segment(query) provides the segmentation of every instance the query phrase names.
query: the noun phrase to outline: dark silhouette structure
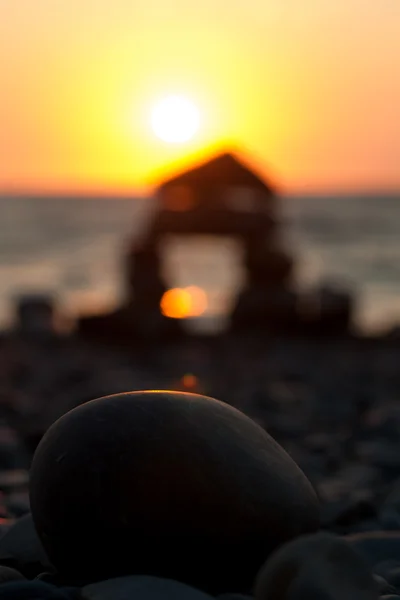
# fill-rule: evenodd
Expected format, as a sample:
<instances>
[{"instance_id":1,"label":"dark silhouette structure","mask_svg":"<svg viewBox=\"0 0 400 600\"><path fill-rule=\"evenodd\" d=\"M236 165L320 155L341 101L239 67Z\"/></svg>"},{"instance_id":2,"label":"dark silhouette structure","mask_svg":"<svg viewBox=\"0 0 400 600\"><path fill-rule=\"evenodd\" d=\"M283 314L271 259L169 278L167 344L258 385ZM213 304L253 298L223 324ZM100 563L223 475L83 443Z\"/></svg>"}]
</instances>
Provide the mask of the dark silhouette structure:
<instances>
[{"instance_id":1,"label":"dark silhouette structure","mask_svg":"<svg viewBox=\"0 0 400 600\"><path fill-rule=\"evenodd\" d=\"M161 299L168 286L162 279L159 243L166 235L192 236L202 234L234 237L239 240L243 248L246 283L232 315L231 326L234 330L252 327L271 330L282 327L284 320L295 321L295 304L292 300L291 283L293 260L282 247L277 211L276 195L272 186L246 166L233 154L225 153L165 181L157 190L157 211L144 239L129 252L127 261L130 304L134 312L141 315L153 313L153 322L159 309ZM290 310L293 314L289 320Z\"/></svg>"},{"instance_id":2,"label":"dark silhouette structure","mask_svg":"<svg viewBox=\"0 0 400 600\"><path fill-rule=\"evenodd\" d=\"M243 247L244 287L239 292L230 319L230 332L254 332L268 334L296 334L307 328L314 333L323 329L323 303L313 301L304 309L304 301L300 303L294 280L294 260L283 244L279 219L277 195L273 186L231 153L223 153L201 164L178 174L163 182L156 191L157 207L150 225L140 238L129 244L125 257L126 298L123 306L112 315L81 320L80 331L99 333L105 329L117 334L139 335L147 338L175 336L182 333L182 322L162 315L160 308L161 299L169 287L162 274L161 242L167 235L192 236L204 234L235 237ZM324 298L329 314L328 330L347 331L351 315L351 303L341 297L339 305L333 293L328 299Z\"/></svg>"},{"instance_id":3,"label":"dark silhouette structure","mask_svg":"<svg viewBox=\"0 0 400 600\"><path fill-rule=\"evenodd\" d=\"M157 191L159 209L152 226L152 232L155 237L166 233L232 235L250 237L263 235L273 230L276 210L275 194L273 188L245 166L232 154L227 153L216 157L207 162L173 177L162 184Z\"/></svg>"}]
</instances>

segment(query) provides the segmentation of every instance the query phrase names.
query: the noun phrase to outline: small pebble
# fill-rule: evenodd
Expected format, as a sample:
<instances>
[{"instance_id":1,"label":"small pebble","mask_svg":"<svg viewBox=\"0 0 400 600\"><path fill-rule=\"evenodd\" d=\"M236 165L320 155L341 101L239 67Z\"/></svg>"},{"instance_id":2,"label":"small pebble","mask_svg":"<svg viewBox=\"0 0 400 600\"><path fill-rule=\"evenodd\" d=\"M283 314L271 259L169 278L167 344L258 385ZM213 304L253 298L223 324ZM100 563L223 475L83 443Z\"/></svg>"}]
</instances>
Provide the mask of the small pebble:
<instances>
[{"instance_id":1,"label":"small pebble","mask_svg":"<svg viewBox=\"0 0 400 600\"><path fill-rule=\"evenodd\" d=\"M99 582L83 587L81 591L81 596L82 600L132 600L136 599L145 600L212 600L210 596L199 590L176 581L147 576L128 576Z\"/></svg>"},{"instance_id":2,"label":"small pebble","mask_svg":"<svg viewBox=\"0 0 400 600\"><path fill-rule=\"evenodd\" d=\"M361 554L368 563L373 570L375 565L390 560L400 560L400 532L375 531L345 536L342 538L354 549Z\"/></svg>"},{"instance_id":3,"label":"small pebble","mask_svg":"<svg viewBox=\"0 0 400 600\"><path fill-rule=\"evenodd\" d=\"M374 565L373 569L374 573L381 576L388 581L391 575L392 571L394 571L400 567L400 562L395 559L389 559L391 560L386 560L378 563Z\"/></svg>"},{"instance_id":4,"label":"small pebble","mask_svg":"<svg viewBox=\"0 0 400 600\"><path fill-rule=\"evenodd\" d=\"M341 538L325 533L320 533L313 535L301 537L284 545L269 558L257 576L255 587L255 594L256 600L299 600L310 598L325 598L327 593L332 600L376 600L379 596L378 587L374 579L362 557L352 550Z\"/></svg>"},{"instance_id":5,"label":"small pebble","mask_svg":"<svg viewBox=\"0 0 400 600\"><path fill-rule=\"evenodd\" d=\"M22 574L29 578L33 578L47 567L50 567L49 562L45 552L37 534L30 513L16 521L8 530L0 540L0 562L21 571Z\"/></svg>"},{"instance_id":6,"label":"small pebble","mask_svg":"<svg viewBox=\"0 0 400 600\"><path fill-rule=\"evenodd\" d=\"M387 574L387 580L391 585L395 587L398 592L400 589L400 568L399 564L396 568L392 568Z\"/></svg>"},{"instance_id":7,"label":"small pebble","mask_svg":"<svg viewBox=\"0 0 400 600\"><path fill-rule=\"evenodd\" d=\"M378 587L379 593L380 595L384 595L396 593L396 591L397 591L395 587L389 584L387 580L381 576L376 574L373 574L373 576L374 580Z\"/></svg>"},{"instance_id":8,"label":"small pebble","mask_svg":"<svg viewBox=\"0 0 400 600\"><path fill-rule=\"evenodd\" d=\"M76 593L73 593L39 581L27 581L25 582L13 582L0 585L0 600L78 600L80 596Z\"/></svg>"},{"instance_id":9,"label":"small pebble","mask_svg":"<svg viewBox=\"0 0 400 600\"><path fill-rule=\"evenodd\" d=\"M25 578L20 572L15 569L6 566L0 565L0 584L1 584L12 581L20 580L24 580Z\"/></svg>"}]
</instances>

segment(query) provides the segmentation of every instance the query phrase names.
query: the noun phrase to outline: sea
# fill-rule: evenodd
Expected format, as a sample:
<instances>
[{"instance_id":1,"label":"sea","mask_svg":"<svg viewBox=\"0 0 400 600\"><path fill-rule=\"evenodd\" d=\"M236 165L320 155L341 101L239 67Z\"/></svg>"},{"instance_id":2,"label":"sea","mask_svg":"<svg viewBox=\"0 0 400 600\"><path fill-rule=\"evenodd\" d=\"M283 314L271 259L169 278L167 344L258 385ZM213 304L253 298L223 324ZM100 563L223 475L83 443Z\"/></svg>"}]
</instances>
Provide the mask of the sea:
<instances>
[{"instance_id":1,"label":"sea","mask_svg":"<svg viewBox=\"0 0 400 600\"><path fill-rule=\"evenodd\" d=\"M123 257L128 244L144 231L154 209L154 201L149 198L15 197L0 197L0 329L8 328L15 318L16 299L22 295L34 293L52 294L61 312L73 320L78 314L100 312L116 306L124 296ZM331 283L351 290L355 299L357 325L364 330L375 331L400 323L400 193L396 195L308 196L283 196L279 203L284 242L296 258L296 279L299 289L306 291L322 283ZM240 248L234 240L200 236L196 238L165 238L163 270L170 287L198 286L203 290L208 300L206 312L196 322L205 328L215 322L224 323L243 276L240 266Z\"/></svg>"}]
</instances>

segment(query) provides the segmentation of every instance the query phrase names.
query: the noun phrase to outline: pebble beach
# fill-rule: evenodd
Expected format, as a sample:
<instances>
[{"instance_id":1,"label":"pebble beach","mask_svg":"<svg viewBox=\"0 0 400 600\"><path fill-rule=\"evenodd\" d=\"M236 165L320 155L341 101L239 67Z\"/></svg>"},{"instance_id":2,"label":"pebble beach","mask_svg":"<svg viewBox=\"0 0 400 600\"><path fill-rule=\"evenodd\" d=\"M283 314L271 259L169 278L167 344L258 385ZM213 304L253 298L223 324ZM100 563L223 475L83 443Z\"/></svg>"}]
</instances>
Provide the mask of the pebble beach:
<instances>
[{"instance_id":1,"label":"pebble beach","mask_svg":"<svg viewBox=\"0 0 400 600\"><path fill-rule=\"evenodd\" d=\"M348 560L360 557L371 583L369 592L355 581L351 583L352 594L371 594L375 597L400 594L400 408L399 346L396 340L267 340L223 336L212 341L199 338L175 344L146 347L132 345L129 351L93 346L72 336L37 340L9 334L3 336L0 345L1 397L0 458L1 519L0 568L16 567L33 585L48 586L53 596L37 591L35 596L3 595L9 583L0 586L0 598L73 597L79 587L56 583L57 579L39 582L35 579L50 568L37 559L22 560L24 542L9 551L10 533L22 520L30 518L29 475L33 452L46 430L65 413L93 399L112 394L142 390L173 390L210 396L246 415L273 438L301 470L314 489L319 502L319 533L311 532L312 541L294 536L309 545L324 569L324 551L328 565L331 544L346 542L356 553ZM154 598L159 594L157 576L144 580L150 573L138 574L134 572L122 574L132 580L116 581L114 592L98 590L83 598L136 598L135 585L140 587L139 595ZM304 589L322 597L325 592L320 580L313 583L312 578L321 571L317 568ZM255 584L245 592L260 597L273 597L275 587L266 592ZM171 597L205 593L191 587L185 594L178 584ZM244 594L244 590L226 588L217 592ZM304 598L301 585L293 594ZM343 587L347 586L349 574L343 573ZM340 585L332 597L342 598ZM271 489L272 496L279 491Z\"/></svg>"}]
</instances>

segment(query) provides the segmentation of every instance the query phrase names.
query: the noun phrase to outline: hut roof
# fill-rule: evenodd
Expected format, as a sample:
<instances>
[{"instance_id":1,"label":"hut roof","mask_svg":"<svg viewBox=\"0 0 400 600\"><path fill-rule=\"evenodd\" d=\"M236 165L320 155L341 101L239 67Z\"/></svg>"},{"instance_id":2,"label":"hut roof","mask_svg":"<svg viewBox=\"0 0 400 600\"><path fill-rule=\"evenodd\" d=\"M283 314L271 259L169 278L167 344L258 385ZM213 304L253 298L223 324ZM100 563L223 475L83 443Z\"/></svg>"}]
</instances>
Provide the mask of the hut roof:
<instances>
[{"instance_id":1,"label":"hut roof","mask_svg":"<svg viewBox=\"0 0 400 600\"><path fill-rule=\"evenodd\" d=\"M228 152L219 155L209 160L182 172L164 181L158 188L161 190L172 185L227 185L248 186L265 189L269 195L275 194L272 186L253 170L248 167L233 154Z\"/></svg>"}]
</instances>

